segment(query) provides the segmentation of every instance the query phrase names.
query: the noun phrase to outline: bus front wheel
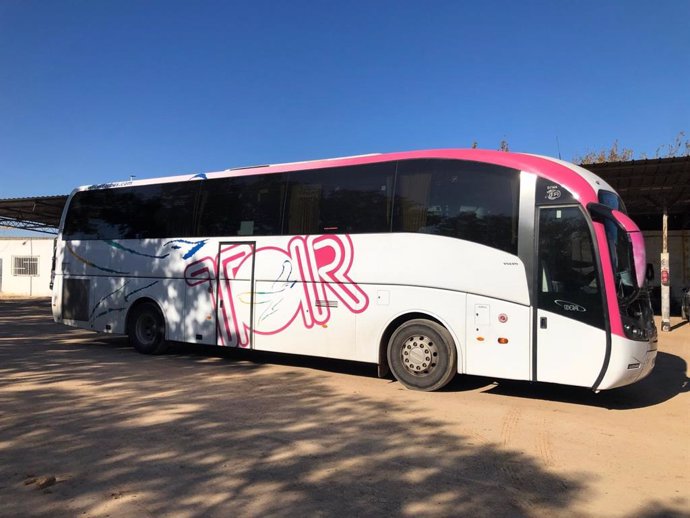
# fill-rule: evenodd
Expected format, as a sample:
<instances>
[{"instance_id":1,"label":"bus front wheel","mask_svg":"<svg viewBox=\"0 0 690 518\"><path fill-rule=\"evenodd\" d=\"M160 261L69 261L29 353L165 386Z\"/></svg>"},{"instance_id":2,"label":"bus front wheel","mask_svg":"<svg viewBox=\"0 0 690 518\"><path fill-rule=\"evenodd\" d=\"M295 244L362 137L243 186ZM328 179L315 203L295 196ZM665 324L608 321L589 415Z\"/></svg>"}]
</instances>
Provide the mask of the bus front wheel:
<instances>
[{"instance_id":1,"label":"bus front wheel","mask_svg":"<svg viewBox=\"0 0 690 518\"><path fill-rule=\"evenodd\" d=\"M134 308L129 319L128 331L128 335L130 343L137 351L143 354L162 354L167 348L167 344L165 340L165 324L163 316L157 306L151 302L143 302Z\"/></svg>"},{"instance_id":2,"label":"bus front wheel","mask_svg":"<svg viewBox=\"0 0 690 518\"><path fill-rule=\"evenodd\" d=\"M414 319L404 323L394 332L389 341L387 353L388 363L396 379L408 389L427 391L438 390L447 384L456 374L457 355L453 339L447 329L435 322L423 319Z\"/></svg>"}]
</instances>

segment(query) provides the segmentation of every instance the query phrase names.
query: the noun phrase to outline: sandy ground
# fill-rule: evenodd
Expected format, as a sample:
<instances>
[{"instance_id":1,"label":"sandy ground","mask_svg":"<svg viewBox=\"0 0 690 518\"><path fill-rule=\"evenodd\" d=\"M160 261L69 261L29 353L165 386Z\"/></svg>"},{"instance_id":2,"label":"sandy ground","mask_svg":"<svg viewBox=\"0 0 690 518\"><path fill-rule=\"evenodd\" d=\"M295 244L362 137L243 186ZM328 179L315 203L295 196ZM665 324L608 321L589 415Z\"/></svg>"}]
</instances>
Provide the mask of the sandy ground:
<instances>
[{"instance_id":1,"label":"sandy ground","mask_svg":"<svg viewBox=\"0 0 690 518\"><path fill-rule=\"evenodd\" d=\"M690 413L687 366L690 355L690 325L662 334L656 369L649 378L633 386L598 394L582 389L464 376L439 393L421 393L403 390L398 383L377 378L371 365L177 345L167 356L151 357L135 354L122 338L105 337L52 324L47 301L0 300L0 515L5 516L473 516L639 516L643 517L690 516Z\"/></svg>"}]
</instances>

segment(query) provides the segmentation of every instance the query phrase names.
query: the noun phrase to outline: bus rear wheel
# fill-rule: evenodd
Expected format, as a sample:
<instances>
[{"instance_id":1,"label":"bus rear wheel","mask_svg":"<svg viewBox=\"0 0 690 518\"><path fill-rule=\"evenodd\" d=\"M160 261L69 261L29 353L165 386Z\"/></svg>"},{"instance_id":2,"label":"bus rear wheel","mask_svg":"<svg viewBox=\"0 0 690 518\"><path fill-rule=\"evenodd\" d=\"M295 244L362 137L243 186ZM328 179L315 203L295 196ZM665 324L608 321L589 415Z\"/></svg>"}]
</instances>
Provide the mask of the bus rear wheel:
<instances>
[{"instance_id":1,"label":"bus rear wheel","mask_svg":"<svg viewBox=\"0 0 690 518\"><path fill-rule=\"evenodd\" d=\"M394 332L389 341L387 353L388 363L393 374L398 381L408 389L426 391L435 391L446 385L456 375L457 354L452 337L446 328L435 322L423 319L413 319L403 324Z\"/></svg>"},{"instance_id":2,"label":"bus rear wheel","mask_svg":"<svg viewBox=\"0 0 690 518\"><path fill-rule=\"evenodd\" d=\"M128 331L128 335L130 343L137 351L143 354L161 354L165 352L167 348L167 343L165 340L165 324L163 316L157 306L151 302L143 302L133 309L129 319Z\"/></svg>"}]
</instances>

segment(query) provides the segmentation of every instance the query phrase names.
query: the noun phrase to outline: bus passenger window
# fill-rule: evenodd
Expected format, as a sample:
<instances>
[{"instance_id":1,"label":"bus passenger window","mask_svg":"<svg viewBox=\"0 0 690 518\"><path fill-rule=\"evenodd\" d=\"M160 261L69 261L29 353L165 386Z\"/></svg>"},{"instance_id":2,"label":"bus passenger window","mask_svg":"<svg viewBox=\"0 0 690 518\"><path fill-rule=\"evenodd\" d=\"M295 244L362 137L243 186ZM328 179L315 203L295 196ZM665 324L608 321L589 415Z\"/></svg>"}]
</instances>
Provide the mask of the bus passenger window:
<instances>
[{"instance_id":1,"label":"bus passenger window","mask_svg":"<svg viewBox=\"0 0 690 518\"><path fill-rule=\"evenodd\" d=\"M319 233L321 186L320 184L300 184L291 182L290 191L290 199L288 211L289 217L287 218L288 228L287 233L291 235L294 234L314 234Z\"/></svg>"},{"instance_id":2,"label":"bus passenger window","mask_svg":"<svg viewBox=\"0 0 690 518\"><path fill-rule=\"evenodd\" d=\"M198 205L198 227L194 233L201 237L224 236L246 236L280 234L281 222L281 207L284 190L284 174L272 174L214 179L202 181Z\"/></svg>"},{"instance_id":3,"label":"bus passenger window","mask_svg":"<svg viewBox=\"0 0 690 518\"><path fill-rule=\"evenodd\" d=\"M286 209L287 234L347 233L349 234L390 232L391 226L392 189L395 171L395 162L294 172L289 174L289 191Z\"/></svg>"},{"instance_id":4,"label":"bus passenger window","mask_svg":"<svg viewBox=\"0 0 690 518\"><path fill-rule=\"evenodd\" d=\"M418 232L462 239L497 248L513 254L517 254L517 234L519 183L519 172L505 167L457 160L425 159L399 162L393 221L393 230L399 232Z\"/></svg>"}]
</instances>

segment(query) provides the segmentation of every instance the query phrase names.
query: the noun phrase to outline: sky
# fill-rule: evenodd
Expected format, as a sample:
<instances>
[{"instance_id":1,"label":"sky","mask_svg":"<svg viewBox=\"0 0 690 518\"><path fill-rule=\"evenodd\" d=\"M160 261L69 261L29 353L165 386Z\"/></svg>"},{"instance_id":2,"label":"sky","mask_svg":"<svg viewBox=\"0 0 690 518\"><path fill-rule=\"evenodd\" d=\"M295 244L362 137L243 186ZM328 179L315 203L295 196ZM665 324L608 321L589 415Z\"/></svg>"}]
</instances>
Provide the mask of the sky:
<instances>
[{"instance_id":1,"label":"sky","mask_svg":"<svg viewBox=\"0 0 690 518\"><path fill-rule=\"evenodd\" d=\"M478 145L495 150L504 139L512 150L568 158L610 146L614 140L636 152L652 155L660 145L671 143L680 131L690 132L690 1L403 1L268 1L0 0L0 198L66 194L78 185L221 170L234 167L371 153Z\"/></svg>"}]
</instances>

